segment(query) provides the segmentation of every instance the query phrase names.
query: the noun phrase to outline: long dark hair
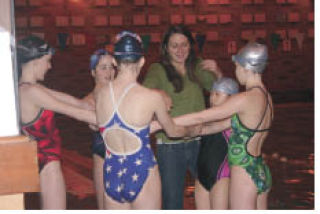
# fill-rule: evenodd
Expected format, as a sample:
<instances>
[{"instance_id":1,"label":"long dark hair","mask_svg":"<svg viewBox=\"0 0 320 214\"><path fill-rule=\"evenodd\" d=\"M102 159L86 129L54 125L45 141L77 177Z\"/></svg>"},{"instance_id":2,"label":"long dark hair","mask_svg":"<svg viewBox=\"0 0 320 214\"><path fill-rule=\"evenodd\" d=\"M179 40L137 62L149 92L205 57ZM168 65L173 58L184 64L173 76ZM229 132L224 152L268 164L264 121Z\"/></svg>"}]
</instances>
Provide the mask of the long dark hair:
<instances>
[{"instance_id":1,"label":"long dark hair","mask_svg":"<svg viewBox=\"0 0 320 214\"><path fill-rule=\"evenodd\" d=\"M165 69L166 74L168 79L173 85L175 89L175 92L180 92L182 91L184 86L183 84L183 80L180 74L176 71L175 67L171 63L169 54L167 49L170 37L174 34L181 34L187 37L188 40L190 45L190 49L189 54L185 62L185 65L187 70L187 74L190 80L199 84L199 82L195 74L195 70L197 58L196 57L194 47L195 41L191 33L187 27L183 25L177 25L173 26L170 26L168 30L165 34L161 45L161 60L160 62Z\"/></svg>"}]
</instances>

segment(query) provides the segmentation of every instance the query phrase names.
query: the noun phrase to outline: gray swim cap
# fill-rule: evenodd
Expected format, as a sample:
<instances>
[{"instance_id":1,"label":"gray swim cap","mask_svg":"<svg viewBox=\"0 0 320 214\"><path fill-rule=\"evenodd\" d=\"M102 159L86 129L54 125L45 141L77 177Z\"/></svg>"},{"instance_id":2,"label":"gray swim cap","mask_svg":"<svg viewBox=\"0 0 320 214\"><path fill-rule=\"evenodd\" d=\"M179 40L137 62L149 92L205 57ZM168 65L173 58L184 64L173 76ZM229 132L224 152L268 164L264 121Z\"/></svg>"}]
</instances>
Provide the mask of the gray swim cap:
<instances>
[{"instance_id":1,"label":"gray swim cap","mask_svg":"<svg viewBox=\"0 0 320 214\"><path fill-rule=\"evenodd\" d=\"M223 77L214 82L212 87L212 91L217 91L231 95L239 92L239 86L237 82L231 78Z\"/></svg>"},{"instance_id":2,"label":"gray swim cap","mask_svg":"<svg viewBox=\"0 0 320 214\"><path fill-rule=\"evenodd\" d=\"M239 63L242 66L246 69L250 70L256 73L262 73L264 70L266 66L268 58L268 53L267 46L265 45L254 42L250 42L245 46L241 49L239 51L237 54L232 56L232 61Z\"/></svg>"}]
</instances>

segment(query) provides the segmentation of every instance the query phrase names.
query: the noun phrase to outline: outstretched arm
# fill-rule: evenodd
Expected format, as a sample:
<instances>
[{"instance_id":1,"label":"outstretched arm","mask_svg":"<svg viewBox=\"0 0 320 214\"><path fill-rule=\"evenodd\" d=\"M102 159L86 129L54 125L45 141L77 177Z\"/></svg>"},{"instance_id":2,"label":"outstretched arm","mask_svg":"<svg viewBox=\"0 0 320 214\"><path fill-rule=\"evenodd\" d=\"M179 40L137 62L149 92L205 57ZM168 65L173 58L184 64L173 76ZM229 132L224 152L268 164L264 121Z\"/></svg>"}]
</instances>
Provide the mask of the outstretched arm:
<instances>
[{"instance_id":1,"label":"outstretched arm","mask_svg":"<svg viewBox=\"0 0 320 214\"><path fill-rule=\"evenodd\" d=\"M172 107L172 100L170 96L164 91L159 89L150 89L153 90L161 94L164 100L166 107L167 111L170 111Z\"/></svg>"},{"instance_id":2,"label":"outstretched arm","mask_svg":"<svg viewBox=\"0 0 320 214\"><path fill-rule=\"evenodd\" d=\"M93 124L96 124L96 118L95 111L83 109L78 106L74 105L69 102L65 102L53 95L47 90L45 90L43 86L39 87L39 85L33 85L28 88L24 91L24 95L28 96L29 100L30 98L34 104L42 108L43 108L54 111L59 113L64 114L78 120Z\"/></svg>"},{"instance_id":3,"label":"outstretched arm","mask_svg":"<svg viewBox=\"0 0 320 214\"><path fill-rule=\"evenodd\" d=\"M211 122L202 124L201 131L199 134L200 135L204 135L216 133L220 132L227 129L231 127L231 119L229 118L223 120L215 122ZM152 133L158 131L162 129L162 127L159 122L155 120L155 121L152 122L150 126L150 132Z\"/></svg>"},{"instance_id":4,"label":"outstretched arm","mask_svg":"<svg viewBox=\"0 0 320 214\"><path fill-rule=\"evenodd\" d=\"M219 106L211 108L198 112L184 115L180 116L174 118L175 123L179 124L180 125L193 125L203 123L211 122L221 120L226 118L230 118L233 114L242 112L243 109L245 105L246 99L244 94L243 93L239 93L239 94L231 96L226 102Z\"/></svg>"},{"instance_id":5,"label":"outstretched arm","mask_svg":"<svg viewBox=\"0 0 320 214\"><path fill-rule=\"evenodd\" d=\"M205 135L217 133L221 132L231 127L231 119L229 118L225 119L220 121L214 122L203 124L201 132L201 135Z\"/></svg>"},{"instance_id":6,"label":"outstretched arm","mask_svg":"<svg viewBox=\"0 0 320 214\"><path fill-rule=\"evenodd\" d=\"M39 84L36 85L44 91L45 91L53 97L58 100L67 104L69 104L75 106L79 108L84 108L89 110L93 110L94 108L86 101L88 100L80 99L70 95L63 92L56 91L45 87Z\"/></svg>"}]
</instances>

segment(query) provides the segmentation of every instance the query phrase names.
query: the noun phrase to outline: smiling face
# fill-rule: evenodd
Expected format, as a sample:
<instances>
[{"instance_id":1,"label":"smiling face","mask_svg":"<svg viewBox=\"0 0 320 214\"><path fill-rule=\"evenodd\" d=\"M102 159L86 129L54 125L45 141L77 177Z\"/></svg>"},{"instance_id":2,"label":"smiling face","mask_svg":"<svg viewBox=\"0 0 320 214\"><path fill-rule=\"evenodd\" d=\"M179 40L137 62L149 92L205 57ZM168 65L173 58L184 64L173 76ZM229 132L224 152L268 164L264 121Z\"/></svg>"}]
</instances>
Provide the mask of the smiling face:
<instances>
[{"instance_id":1,"label":"smiling face","mask_svg":"<svg viewBox=\"0 0 320 214\"><path fill-rule=\"evenodd\" d=\"M225 93L217 91L212 91L210 95L210 106L218 106L222 104L224 102L225 102L229 95Z\"/></svg>"},{"instance_id":2,"label":"smiling face","mask_svg":"<svg viewBox=\"0 0 320 214\"><path fill-rule=\"evenodd\" d=\"M113 64L113 57L109 55L102 55L100 59L95 69L96 70L92 70L92 75L94 76L96 84L104 84L108 82L113 78L115 74L115 70Z\"/></svg>"},{"instance_id":3,"label":"smiling face","mask_svg":"<svg viewBox=\"0 0 320 214\"><path fill-rule=\"evenodd\" d=\"M175 63L180 64L185 63L185 62L189 55L190 49L190 44L187 37L182 34L178 33L173 33L169 39L169 40L167 48L168 53L172 62Z\"/></svg>"}]
</instances>

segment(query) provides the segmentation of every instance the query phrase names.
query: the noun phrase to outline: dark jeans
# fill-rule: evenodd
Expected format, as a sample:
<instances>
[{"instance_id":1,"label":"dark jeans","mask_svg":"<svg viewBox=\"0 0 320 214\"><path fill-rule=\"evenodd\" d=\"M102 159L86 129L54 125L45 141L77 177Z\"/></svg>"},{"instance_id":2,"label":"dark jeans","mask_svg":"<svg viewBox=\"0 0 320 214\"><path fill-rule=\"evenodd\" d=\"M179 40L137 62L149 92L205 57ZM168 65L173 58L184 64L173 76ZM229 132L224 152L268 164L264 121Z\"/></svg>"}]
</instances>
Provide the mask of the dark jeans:
<instances>
[{"instance_id":1,"label":"dark jeans","mask_svg":"<svg viewBox=\"0 0 320 214\"><path fill-rule=\"evenodd\" d=\"M191 142L175 144L157 144L157 159L161 178L162 186L162 205L163 209L183 209L184 190L185 180L186 175L188 168L192 174L195 178L197 172L196 167L197 158L199 149L199 141L193 141Z\"/></svg>"}]
</instances>

